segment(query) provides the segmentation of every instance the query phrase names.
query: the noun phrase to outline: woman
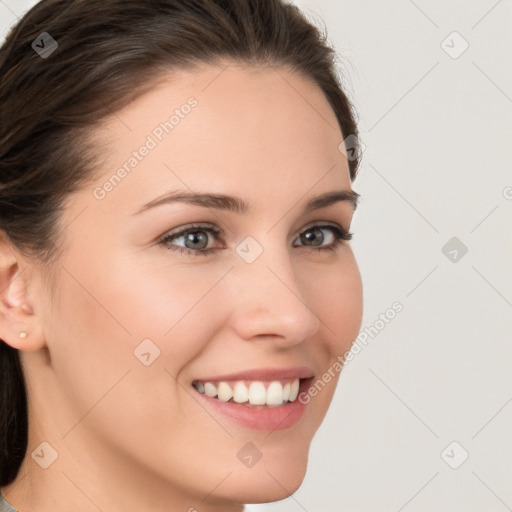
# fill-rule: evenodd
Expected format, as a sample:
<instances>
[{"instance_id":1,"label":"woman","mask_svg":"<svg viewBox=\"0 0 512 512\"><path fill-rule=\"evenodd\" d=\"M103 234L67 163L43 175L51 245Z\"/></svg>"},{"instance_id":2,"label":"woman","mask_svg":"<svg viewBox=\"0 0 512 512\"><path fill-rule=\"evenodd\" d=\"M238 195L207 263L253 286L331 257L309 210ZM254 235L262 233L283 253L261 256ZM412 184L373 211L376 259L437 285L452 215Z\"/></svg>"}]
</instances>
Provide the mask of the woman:
<instances>
[{"instance_id":1,"label":"woman","mask_svg":"<svg viewBox=\"0 0 512 512\"><path fill-rule=\"evenodd\" d=\"M336 76L333 51L297 8L279 0L42 0L18 22L3 45L0 60L0 324L1 352L0 482L4 511L133 511L138 510L241 511L244 503L279 501L295 491L304 478L310 441L327 413L344 358L360 328L362 309L361 279L350 245L350 225L358 196L351 188L358 166L357 130L351 107Z\"/></svg>"}]
</instances>

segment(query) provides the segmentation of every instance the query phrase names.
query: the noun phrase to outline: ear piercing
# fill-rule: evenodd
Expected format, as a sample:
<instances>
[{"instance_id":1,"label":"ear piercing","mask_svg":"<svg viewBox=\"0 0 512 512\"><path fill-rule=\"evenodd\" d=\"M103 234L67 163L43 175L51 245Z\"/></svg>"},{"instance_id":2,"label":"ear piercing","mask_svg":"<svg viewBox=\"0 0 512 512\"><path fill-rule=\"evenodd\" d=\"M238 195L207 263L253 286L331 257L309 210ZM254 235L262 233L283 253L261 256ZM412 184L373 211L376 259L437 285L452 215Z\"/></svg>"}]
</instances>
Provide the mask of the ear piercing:
<instances>
[{"instance_id":1,"label":"ear piercing","mask_svg":"<svg viewBox=\"0 0 512 512\"><path fill-rule=\"evenodd\" d=\"M19 333L19 337L22 338L26 338L28 334L26 331L22 331Z\"/></svg>"}]
</instances>

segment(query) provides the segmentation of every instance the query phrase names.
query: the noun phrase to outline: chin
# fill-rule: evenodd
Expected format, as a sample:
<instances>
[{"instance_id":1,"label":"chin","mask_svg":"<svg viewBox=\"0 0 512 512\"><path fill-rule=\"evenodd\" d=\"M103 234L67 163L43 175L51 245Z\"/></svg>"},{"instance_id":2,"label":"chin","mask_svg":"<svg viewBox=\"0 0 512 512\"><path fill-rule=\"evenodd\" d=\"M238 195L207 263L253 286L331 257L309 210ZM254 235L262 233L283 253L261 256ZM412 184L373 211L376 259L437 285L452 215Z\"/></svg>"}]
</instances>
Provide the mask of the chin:
<instances>
[{"instance_id":1,"label":"chin","mask_svg":"<svg viewBox=\"0 0 512 512\"><path fill-rule=\"evenodd\" d=\"M257 492L252 491L250 494L246 494L242 503L247 504L254 504L274 502L282 500L287 498L297 491L302 483L304 475L301 478L296 480L293 485L289 484L282 487L273 481L273 485L264 486Z\"/></svg>"},{"instance_id":2,"label":"chin","mask_svg":"<svg viewBox=\"0 0 512 512\"><path fill-rule=\"evenodd\" d=\"M253 467L242 470L238 470L226 479L224 492L227 498L244 504L273 502L285 499L297 491L304 479L307 467L307 454L300 461L296 455L263 462L263 458Z\"/></svg>"}]
</instances>

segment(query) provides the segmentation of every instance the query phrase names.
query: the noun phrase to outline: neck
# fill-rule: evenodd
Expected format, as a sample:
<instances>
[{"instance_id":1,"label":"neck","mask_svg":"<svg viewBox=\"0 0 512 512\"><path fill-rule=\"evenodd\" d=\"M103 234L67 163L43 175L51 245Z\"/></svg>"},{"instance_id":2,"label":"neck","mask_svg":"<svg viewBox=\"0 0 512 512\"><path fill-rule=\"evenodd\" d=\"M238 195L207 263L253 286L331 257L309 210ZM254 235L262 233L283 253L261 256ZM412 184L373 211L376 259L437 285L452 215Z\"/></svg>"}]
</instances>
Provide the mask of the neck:
<instances>
[{"instance_id":1,"label":"neck","mask_svg":"<svg viewBox=\"0 0 512 512\"><path fill-rule=\"evenodd\" d=\"M36 510L51 510L55 512L67 512L71 509L86 512L108 511L113 512L126 512L148 510L155 512L166 512L180 510L187 512L243 512L243 504L215 497L178 483L180 468L175 468L172 475L161 475L137 461L129 459L123 452L111 446L107 447L82 424L67 434L55 434L59 430L46 423L35 424L29 420L29 436L27 452L15 481L1 489L5 499L21 512L30 512Z\"/></svg>"}]
</instances>

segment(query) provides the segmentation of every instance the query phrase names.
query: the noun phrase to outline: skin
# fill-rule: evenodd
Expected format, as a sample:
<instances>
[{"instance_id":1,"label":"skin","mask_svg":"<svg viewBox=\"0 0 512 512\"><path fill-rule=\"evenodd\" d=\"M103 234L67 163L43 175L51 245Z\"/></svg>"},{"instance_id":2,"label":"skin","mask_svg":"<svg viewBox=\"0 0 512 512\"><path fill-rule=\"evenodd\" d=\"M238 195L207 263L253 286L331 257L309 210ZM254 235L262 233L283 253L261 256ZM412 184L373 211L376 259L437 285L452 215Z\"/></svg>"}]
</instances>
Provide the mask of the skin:
<instances>
[{"instance_id":1,"label":"skin","mask_svg":"<svg viewBox=\"0 0 512 512\"><path fill-rule=\"evenodd\" d=\"M248 429L198 405L191 379L249 369L310 366L318 377L349 349L361 326L362 290L360 275L350 244L344 240L334 252L320 251L311 245L293 245L309 225L325 222L349 229L354 208L347 200L304 215L302 209L307 200L333 190L351 190L347 160L338 148L344 138L327 101L317 85L285 69L247 67L232 63L227 68L212 66L172 73L150 91L96 127L93 135L109 147L96 182L69 196L61 218L63 249L56 266L54 298L44 280L45 268L20 254L2 237L1 338L20 351L29 393L29 448L17 480L1 490L9 501L22 511L68 511L70 504L82 512L153 510L241 511L244 503L280 500L294 492L304 479L310 442L328 410L340 373L308 405L303 417L294 427L269 433ZM93 192L140 147L156 126L193 95L199 103L103 200L94 199ZM144 204L174 189L237 195L251 206L251 214L222 211L181 203L167 204L133 215ZM191 223L217 226L226 232L219 240L209 233L208 247L219 247L217 253L188 257L157 242L164 234ZM45 440L58 452L58 459L43 471L30 455ZM234 250L249 234L264 250L252 264L246 263ZM134 349L148 337L162 353L147 367L133 355ZM263 453L260 461L249 469L238 460L237 452L250 441ZM332 244L331 230L326 229L324 245ZM30 333L24 340L17 336L22 329ZM185 248L184 238L171 242Z\"/></svg>"}]
</instances>

